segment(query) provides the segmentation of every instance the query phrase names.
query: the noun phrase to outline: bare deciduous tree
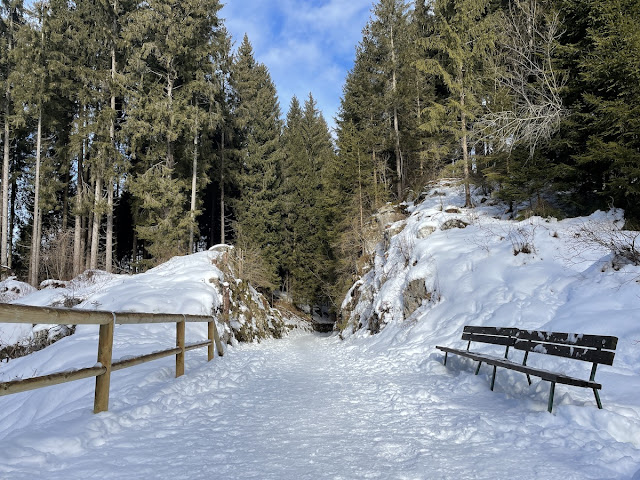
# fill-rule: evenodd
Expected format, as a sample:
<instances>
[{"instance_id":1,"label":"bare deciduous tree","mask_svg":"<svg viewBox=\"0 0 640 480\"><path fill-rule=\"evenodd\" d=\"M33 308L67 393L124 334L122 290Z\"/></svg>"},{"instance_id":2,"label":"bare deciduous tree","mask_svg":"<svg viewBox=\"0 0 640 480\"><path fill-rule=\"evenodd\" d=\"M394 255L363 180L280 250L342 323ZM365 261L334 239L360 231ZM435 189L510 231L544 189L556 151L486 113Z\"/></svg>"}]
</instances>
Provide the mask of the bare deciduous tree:
<instances>
[{"instance_id":1,"label":"bare deciduous tree","mask_svg":"<svg viewBox=\"0 0 640 480\"><path fill-rule=\"evenodd\" d=\"M555 133L561 120L567 113L559 93L565 82L564 78L555 69L553 63L559 37L561 22L557 12L545 12L538 0L512 0L502 19L504 33L499 43L501 53L495 57L496 83L496 97L506 95L508 102L487 102L488 113L481 117L475 125L476 135L490 142L496 150L511 150L515 145L523 144L528 146L532 156L540 141L548 138Z\"/></svg>"}]
</instances>

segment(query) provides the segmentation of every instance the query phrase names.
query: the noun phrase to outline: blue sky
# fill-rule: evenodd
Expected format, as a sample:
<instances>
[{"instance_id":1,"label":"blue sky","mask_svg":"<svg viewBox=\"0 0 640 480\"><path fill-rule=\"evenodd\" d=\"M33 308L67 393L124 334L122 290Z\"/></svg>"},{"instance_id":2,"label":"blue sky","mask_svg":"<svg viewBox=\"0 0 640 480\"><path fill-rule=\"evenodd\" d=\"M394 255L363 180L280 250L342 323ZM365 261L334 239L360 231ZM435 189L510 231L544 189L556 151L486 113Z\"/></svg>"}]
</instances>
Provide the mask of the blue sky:
<instances>
[{"instance_id":1,"label":"blue sky","mask_svg":"<svg viewBox=\"0 0 640 480\"><path fill-rule=\"evenodd\" d=\"M246 32L250 38L256 59L266 65L277 87L282 113L286 116L292 96L296 95L302 102L312 93L330 126L334 125L333 117L337 114L343 84L348 70L352 67L355 54L355 48L361 37L362 31L369 18L372 0L227 0L220 14L225 20L225 24L234 39L236 49Z\"/></svg>"}]
</instances>

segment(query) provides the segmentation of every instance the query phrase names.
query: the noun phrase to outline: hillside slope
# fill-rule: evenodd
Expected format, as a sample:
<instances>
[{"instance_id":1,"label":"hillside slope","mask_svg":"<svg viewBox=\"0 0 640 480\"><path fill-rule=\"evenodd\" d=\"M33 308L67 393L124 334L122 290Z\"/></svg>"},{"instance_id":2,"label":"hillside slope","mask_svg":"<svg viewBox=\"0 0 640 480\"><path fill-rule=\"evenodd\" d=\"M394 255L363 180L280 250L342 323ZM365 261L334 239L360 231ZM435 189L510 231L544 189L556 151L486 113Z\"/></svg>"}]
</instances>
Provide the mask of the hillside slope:
<instances>
[{"instance_id":1,"label":"hillside slope","mask_svg":"<svg viewBox=\"0 0 640 480\"><path fill-rule=\"evenodd\" d=\"M408 362L420 362L426 375L456 375L463 389L478 381L471 361L457 358L443 370L443 355L435 345L466 347L460 338L463 325L510 326L526 329L618 336L619 340L613 367L600 366L596 378L603 386L602 394L605 410L597 411L591 390L571 387L558 387L554 413L569 424L580 424L591 431L602 431L616 442L629 442L640 450L640 268L608 248L609 243L623 253L639 232L622 232L623 216L621 211L597 212L589 217L559 220L534 217L520 221L509 220L505 207L479 195L474 196L475 209L463 209L464 199L462 189L453 184L441 183L428 190L420 203L408 205L409 218L387 226L387 240L378 245L369 270L351 289L342 305L343 325L342 337L366 349L402 357ZM537 380L530 388L522 374L502 369L498 374L498 395L516 398L522 403L523 413L545 410L550 383ZM588 378L591 365L583 362L531 355L533 365L556 370L560 366L569 374ZM489 346L476 344L477 349L497 352ZM511 354L515 358L521 358L521 352Z\"/></svg>"},{"instance_id":2,"label":"hillside slope","mask_svg":"<svg viewBox=\"0 0 640 480\"><path fill-rule=\"evenodd\" d=\"M225 341L252 341L273 336L280 337L287 329L287 323L297 324L298 320L288 313L286 317L278 311L269 307L268 302L250 285L235 278L225 253L231 247L219 246L212 250L174 258L159 266L137 275L118 275L90 269L69 282L51 280L43 282L39 291L12 278L0 283L0 290L4 301L19 304L42 306L71 307L77 309L155 313L169 313L217 316L219 332ZM71 332L65 327L46 325L0 324L0 360L7 353L17 348L26 351L39 348ZM141 328L158 333L158 329L166 330L167 339L173 338L175 334L173 325L142 326L118 326L120 330ZM229 296L229 321L223 321L225 289ZM98 327L78 327L75 335L94 330ZM1 378L7 369L0 369ZM197 332L198 326L189 326Z\"/></svg>"}]
</instances>

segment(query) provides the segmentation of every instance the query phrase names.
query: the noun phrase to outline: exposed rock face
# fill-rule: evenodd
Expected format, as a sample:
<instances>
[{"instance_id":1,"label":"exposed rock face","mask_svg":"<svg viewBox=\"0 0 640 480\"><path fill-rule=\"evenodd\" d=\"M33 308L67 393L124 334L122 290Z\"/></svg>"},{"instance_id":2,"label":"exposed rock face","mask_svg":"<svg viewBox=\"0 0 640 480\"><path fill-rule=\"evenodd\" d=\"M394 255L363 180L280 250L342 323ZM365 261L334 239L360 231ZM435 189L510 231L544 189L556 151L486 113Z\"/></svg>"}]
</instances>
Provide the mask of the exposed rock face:
<instances>
[{"instance_id":1,"label":"exposed rock face","mask_svg":"<svg viewBox=\"0 0 640 480\"><path fill-rule=\"evenodd\" d=\"M365 225L364 233L365 247L365 254L370 255L375 252L377 244L386 238L388 240L391 236L400 232L404 225L389 229L388 227L397 222L406 219L407 216L402 207L397 205L387 204L379 209L370 219Z\"/></svg>"},{"instance_id":2,"label":"exposed rock face","mask_svg":"<svg viewBox=\"0 0 640 480\"><path fill-rule=\"evenodd\" d=\"M422 225L418 230L417 235L418 239L422 239L427 237L436 231L437 229L435 226L431 225Z\"/></svg>"},{"instance_id":3,"label":"exposed rock face","mask_svg":"<svg viewBox=\"0 0 640 480\"><path fill-rule=\"evenodd\" d=\"M282 314L278 310L271 308L267 300L250 285L242 280L237 280L231 283L224 282L218 287L223 294L223 310L222 315L228 328L222 336L224 341L229 342L233 336L238 342L252 342L271 337L281 338L287 330Z\"/></svg>"},{"instance_id":4,"label":"exposed rock face","mask_svg":"<svg viewBox=\"0 0 640 480\"><path fill-rule=\"evenodd\" d=\"M462 220L458 219L450 219L443 223L440 228L442 230L447 230L451 229L456 228L462 229L467 227L469 224L466 222Z\"/></svg>"},{"instance_id":5,"label":"exposed rock face","mask_svg":"<svg viewBox=\"0 0 640 480\"><path fill-rule=\"evenodd\" d=\"M422 305L423 300L427 300L430 301L432 295L427 290L424 279L421 278L410 281L403 293L403 310L404 318L406 319Z\"/></svg>"}]
</instances>

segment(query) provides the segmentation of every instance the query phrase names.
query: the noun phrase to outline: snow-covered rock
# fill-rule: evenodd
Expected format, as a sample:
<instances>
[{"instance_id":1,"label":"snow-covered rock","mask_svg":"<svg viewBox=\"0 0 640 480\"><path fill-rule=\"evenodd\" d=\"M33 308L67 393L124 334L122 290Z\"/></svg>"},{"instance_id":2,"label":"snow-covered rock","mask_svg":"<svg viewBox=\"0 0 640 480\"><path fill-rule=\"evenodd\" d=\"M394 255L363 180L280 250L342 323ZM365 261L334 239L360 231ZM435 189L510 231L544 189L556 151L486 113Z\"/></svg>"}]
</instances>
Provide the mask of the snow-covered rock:
<instances>
[{"instance_id":1,"label":"snow-covered rock","mask_svg":"<svg viewBox=\"0 0 640 480\"><path fill-rule=\"evenodd\" d=\"M289 322L279 311L272 309L262 295L249 285L234 278L231 271L224 267L224 254L228 249L218 247L209 251L174 258L159 266L137 275L110 274L99 270L89 270L70 281L49 280L41 283L39 291L12 278L0 284L0 290L4 290L7 299L19 304L41 306L51 306L93 310L154 313L169 313L217 316L220 335L227 341L252 341L272 336L279 337L285 333ZM22 324L0 324L0 352L4 351L7 358L23 355L46 346L76 330L55 325L34 327ZM166 329L167 338L174 338L173 325L138 327L156 330L161 327ZM230 285L228 315L224 311L224 285Z\"/></svg>"}]
</instances>

